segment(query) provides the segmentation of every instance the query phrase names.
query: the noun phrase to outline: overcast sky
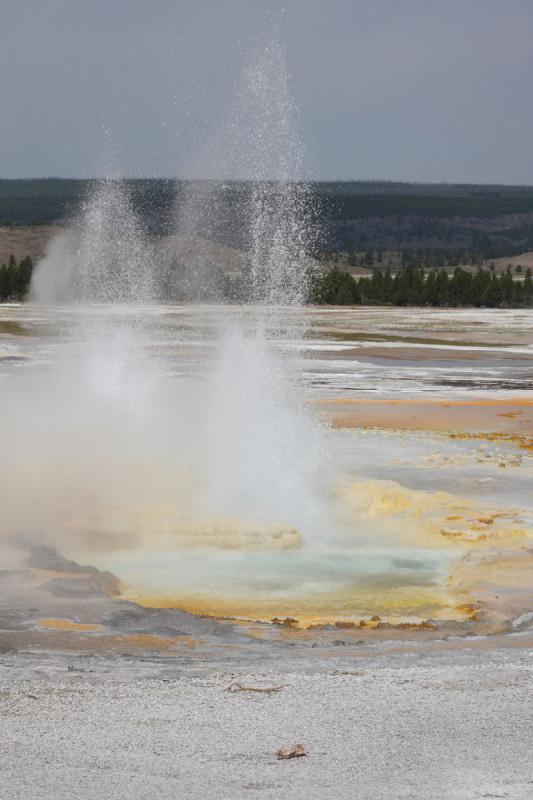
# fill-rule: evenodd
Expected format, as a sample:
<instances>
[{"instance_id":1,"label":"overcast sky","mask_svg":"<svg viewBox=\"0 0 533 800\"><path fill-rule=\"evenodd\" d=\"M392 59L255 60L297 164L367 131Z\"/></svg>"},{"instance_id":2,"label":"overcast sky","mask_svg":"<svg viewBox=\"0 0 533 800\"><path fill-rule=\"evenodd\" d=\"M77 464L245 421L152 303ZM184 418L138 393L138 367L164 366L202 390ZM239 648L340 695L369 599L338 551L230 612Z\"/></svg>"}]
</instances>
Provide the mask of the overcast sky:
<instances>
[{"instance_id":1,"label":"overcast sky","mask_svg":"<svg viewBox=\"0 0 533 800\"><path fill-rule=\"evenodd\" d=\"M277 25L276 37L286 52L292 93L298 105L309 173L316 178L533 183L533 0L284 0L67 0L0 0L0 177L61 176L93 176L100 170L102 127L121 146L117 165L126 175L184 175L231 102L243 56Z\"/></svg>"}]
</instances>

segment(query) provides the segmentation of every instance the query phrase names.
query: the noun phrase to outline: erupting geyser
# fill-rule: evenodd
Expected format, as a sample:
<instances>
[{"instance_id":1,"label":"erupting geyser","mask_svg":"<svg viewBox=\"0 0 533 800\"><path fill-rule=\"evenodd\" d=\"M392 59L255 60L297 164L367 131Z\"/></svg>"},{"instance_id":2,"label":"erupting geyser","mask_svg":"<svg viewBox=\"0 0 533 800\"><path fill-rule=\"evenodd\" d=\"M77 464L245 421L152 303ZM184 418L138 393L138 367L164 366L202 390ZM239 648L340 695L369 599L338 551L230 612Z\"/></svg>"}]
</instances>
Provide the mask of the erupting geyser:
<instances>
[{"instance_id":1,"label":"erupting geyser","mask_svg":"<svg viewBox=\"0 0 533 800\"><path fill-rule=\"evenodd\" d=\"M217 236L220 194L240 186L240 242L245 261L240 284L246 307L155 307L169 273L166 255L145 233L134 213L127 186L112 175L96 183L74 223L52 242L36 272L31 294L41 313L66 317L70 322L43 370L18 382L7 399L14 419L7 448L11 461L5 517L11 531L27 540L58 545L63 553L114 570L130 593L193 603L237 593L244 596L261 580L263 555L292 551L323 536L326 523L320 468L325 461L321 429L304 409L284 339L302 331L303 314L292 319L275 306L299 306L306 297L313 198L303 178L302 153L281 49L270 43L244 71L242 83L227 118L202 153L201 164L215 182L191 181L178 206L176 236L198 243ZM205 273L192 258L181 278L189 299L201 299ZM194 315L204 319L203 340L190 343L180 331ZM274 560L264 562L265 593L277 593L271 581L279 568ZM32 492L32 505L23 504L22 487ZM170 321L166 335L161 320Z\"/></svg>"},{"instance_id":2,"label":"erupting geyser","mask_svg":"<svg viewBox=\"0 0 533 800\"><path fill-rule=\"evenodd\" d=\"M40 303L63 303L84 305L97 303L116 304L140 304L153 302L157 295L156 272L156 254L134 213L128 187L117 175L110 172L106 178L95 182L80 211L67 230L56 236L50 243L47 254L41 261L32 281L30 297Z\"/></svg>"},{"instance_id":3,"label":"erupting geyser","mask_svg":"<svg viewBox=\"0 0 533 800\"><path fill-rule=\"evenodd\" d=\"M106 178L94 183L78 215L54 241L35 271L30 303L23 308L37 329L29 363L2 384L2 411L11 424L4 429L0 461L2 468L2 555L5 565L22 566L32 545L54 546L62 557L108 571L119 578L122 598L204 612L267 619L275 617L329 622L383 614L389 619L419 619L447 608L447 595L438 584L456 543L442 536L443 523L432 518L436 498L423 492L407 494L399 484L368 480L368 454L349 443L349 469L359 472L359 482L335 469L335 464L345 466L342 435L322 426L311 410L305 354L308 345L327 349L332 344L309 337L305 299L314 263L309 256L316 236L312 192L305 180L302 149L282 51L275 43L263 48L247 65L227 115L190 167L188 181L177 186L173 233L159 238L145 226L133 200L131 184L108 169ZM419 557L419 535L431 551ZM54 557L44 548L45 562L54 565ZM103 577L116 592L116 578ZM337 446L335 462L328 451ZM444 496L442 508L454 500Z\"/></svg>"}]
</instances>

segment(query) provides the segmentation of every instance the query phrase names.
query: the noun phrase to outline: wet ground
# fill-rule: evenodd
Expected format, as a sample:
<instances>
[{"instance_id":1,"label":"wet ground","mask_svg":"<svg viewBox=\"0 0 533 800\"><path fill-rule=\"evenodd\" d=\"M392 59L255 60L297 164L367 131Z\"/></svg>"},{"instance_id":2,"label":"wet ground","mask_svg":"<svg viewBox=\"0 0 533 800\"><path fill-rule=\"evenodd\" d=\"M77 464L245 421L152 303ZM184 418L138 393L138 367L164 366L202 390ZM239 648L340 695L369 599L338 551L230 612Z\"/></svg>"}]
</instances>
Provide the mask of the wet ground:
<instances>
[{"instance_id":1,"label":"wet ground","mask_svg":"<svg viewBox=\"0 0 533 800\"><path fill-rule=\"evenodd\" d=\"M107 464L102 465L104 492L75 496L79 483L95 476L95 457L84 438L83 464L65 463L65 443L51 457L49 429L61 431L61 413L41 415L39 386L60 384L83 352L79 310L6 305L0 308L0 385L5 414L24 407L24 415L15 412L14 426L36 446L17 452L15 436L2 469L11 469L3 488L25 508L24 523L4 512L2 538L4 569L0 575L1 645L8 649L38 648L114 654L152 652L214 658L229 647L248 659L258 645L308 653L324 646L333 653L348 645L361 655L399 639L431 644L466 635L508 637L509 648L527 640L533 607L532 478L533 394L533 313L525 311L445 311L402 309L335 309L268 313L263 324L275 332L274 348L287 358L299 398L326 436L327 471L335 474L326 498L332 521L319 536L291 527L292 521L275 519L257 523L207 519L191 521L173 507L175 486L183 485L183 475L170 476L168 452L160 465L139 464L125 480L120 499L108 492ZM221 318L237 316L245 327L254 324L254 311L200 307L122 309L118 329L135 332L134 347L157 368L158 379L174 391L201 384L214 359ZM119 395L123 385L144 385L131 373L109 377L105 392ZM69 486L64 503L47 508L47 487ZM98 369L114 355L105 345L94 360ZM150 401L139 390L132 400L137 408ZM94 308L89 315L95 321L106 312ZM87 417L72 422L73 436ZM160 491L151 503L152 484ZM108 437L120 426L119 414Z\"/></svg>"}]
</instances>

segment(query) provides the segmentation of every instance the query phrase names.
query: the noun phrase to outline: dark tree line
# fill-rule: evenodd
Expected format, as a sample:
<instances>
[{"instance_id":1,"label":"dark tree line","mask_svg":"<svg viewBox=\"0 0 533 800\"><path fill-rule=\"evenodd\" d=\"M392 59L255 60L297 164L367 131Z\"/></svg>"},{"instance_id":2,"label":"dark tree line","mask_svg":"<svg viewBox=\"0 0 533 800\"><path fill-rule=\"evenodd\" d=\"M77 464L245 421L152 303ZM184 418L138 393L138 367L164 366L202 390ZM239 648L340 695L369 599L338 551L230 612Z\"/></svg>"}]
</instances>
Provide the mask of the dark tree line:
<instances>
[{"instance_id":1,"label":"dark tree line","mask_svg":"<svg viewBox=\"0 0 533 800\"><path fill-rule=\"evenodd\" d=\"M453 307L465 306L482 307L533 307L533 277L529 268L517 278L513 276L510 266L500 276L492 269L480 268L470 272L458 266L450 276L445 269L426 271L424 267L409 264L393 274L389 267L384 270L375 267L371 276L357 278L337 267L311 276L309 302L320 304L345 305L379 305ZM201 294L191 299L224 299L228 302L247 302L249 295L249 278L246 269L241 277L228 277L219 269L213 268L210 280L203 276ZM18 264L12 254L7 265L0 265L0 302L24 300L28 292L33 270L32 258L26 256ZM192 298L163 282L162 301L169 302ZM181 275L176 275L183 291L187 288L182 285Z\"/></svg>"},{"instance_id":2,"label":"dark tree line","mask_svg":"<svg viewBox=\"0 0 533 800\"><path fill-rule=\"evenodd\" d=\"M336 267L313 277L310 299L312 303L343 305L361 304L365 305L436 306L456 307L461 306L488 307L524 307L533 305L533 280L530 268L525 271L523 279L514 279L510 267L499 276L489 269L480 268L473 273L457 267L451 277L445 269L426 273L423 267L408 266L394 274L388 268L384 271L375 268L371 277L354 278L351 274Z\"/></svg>"},{"instance_id":3,"label":"dark tree line","mask_svg":"<svg viewBox=\"0 0 533 800\"><path fill-rule=\"evenodd\" d=\"M33 268L32 260L29 256L24 258L17 264L15 257L12 254L7 265L3 264L0 267L0 302L13 301L20 301L24 299L29 289Z\"/></svg>"}]
</instances>

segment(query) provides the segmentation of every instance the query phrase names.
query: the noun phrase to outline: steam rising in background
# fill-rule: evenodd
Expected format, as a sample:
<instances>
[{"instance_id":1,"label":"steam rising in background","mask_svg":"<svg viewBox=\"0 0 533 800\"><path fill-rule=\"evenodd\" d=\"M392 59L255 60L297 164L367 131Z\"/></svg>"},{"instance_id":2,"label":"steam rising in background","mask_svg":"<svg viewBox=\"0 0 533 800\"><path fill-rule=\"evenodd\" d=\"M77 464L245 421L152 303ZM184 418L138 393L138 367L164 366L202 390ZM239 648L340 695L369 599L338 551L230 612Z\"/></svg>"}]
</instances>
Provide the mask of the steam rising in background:
<instances>
[{"instance_id":1,"label":"steam rising in background","mask_svg":"<svg viewBox=\"0 0 533 800\"><path fill-rule=\"evenodd\" d=\"M106 177L93 183L79 212L64 231L59 232L50 242L45 255L35 272L31 288L30 299L42 303L89 304L93 303L122 304L146 304L156 300L156 252L134 211L127 183L122 180L113 165L118 158L119 147L112 141L108 131L102 132L102 166Z\"/></svg>"}]
</instances>

